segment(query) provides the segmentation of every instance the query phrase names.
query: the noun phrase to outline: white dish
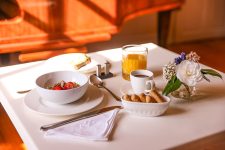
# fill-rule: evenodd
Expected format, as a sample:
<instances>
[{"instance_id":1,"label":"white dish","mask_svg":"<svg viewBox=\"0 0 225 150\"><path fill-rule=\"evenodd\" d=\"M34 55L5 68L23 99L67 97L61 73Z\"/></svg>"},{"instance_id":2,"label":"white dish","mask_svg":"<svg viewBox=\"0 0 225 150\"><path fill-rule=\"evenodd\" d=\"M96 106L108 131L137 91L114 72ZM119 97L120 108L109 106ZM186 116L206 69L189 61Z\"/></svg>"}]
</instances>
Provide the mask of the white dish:
<instances>
[{"instance_id":1,"label":"white dish","mask_svg":"<svg viewBox=\"0 0 225 150\"><path fill-rule=\"evenodd\" d=\"M98 106L103 100L104 95L103 94L98 88L93 86L89 86L85 95L79 100L75 102L67 104L61 105L56 104L47 102L42 100L42 98L40 97L35 89L31 91L25 96L24 101L25 105L31 110L38 113L46 115L59 116L63 116L67 115L78 114L89 110Z\"/></svg>"},{"instance_id":2,"label":"white dish","mask_svg":"<svg viewBox=\"0 0 225 150\"><path fill-rule=\"evenodd\" d=\"M128 82L124 84L120 87L120 91L122 95L129 94L134 94L134 92L131 86L130 82Z\"/></svg>"},{"instance_id":3,"label":"white dish","mask_svg":"<svg viewBox=\"0 0 225 150\"><path fill-rule=\"evenodd\" d=\"M85 66L84 66L77 70L75 70L72 62L82 55L84 54L78 53L68 53L70 54L65 54L56 56L51 58L47 60L46 59L45 66L46 66L48 70L52 71L67 70L73 70L78 71L84 73L90 73L95 71L96 69L96 65L99 64L102 66L107 62L105 58L99 55L89 56L90 58L91 56L91 63L90 63Z\"/></svg>"},{"instance_id":4,"label":"white dish","mask_svg":"<svg viewBox=\"0 0 225 150\"><path fill-rule=\"evenodd\" d=\"M44 74L40 76L36 79L36 90L40 96L41 96L44 101L48 101L57 104L65 104L73 102L78 100L84 95L87 90L89 84L88 83L88 77L85 75L81 73L74 71L54 71L56 72L52 72ZM53 86L57 83L62 82L60 81L69 82L74 82L80 85L78 87L65 90L53 90L46 88L49 87Z\"/></svg>"},{"instance_id":5,"label":"white dish","mask_svg":"<svg viewBox=\"0 0 225 150\"><path fill-rule=\"evenodd\" d=\"M120 87L120 91L122 95L128 94L131 95L129 94L134 94L134 91L133 90L130 82L128 82L124 84ZM160 90L156 88L158 87L154 88L157 89L158 91ZM160 92L161 94L161 91Z\"/></svg>"},{"instance_id":6,"label":"white dish","mask_svg":"<svg viewBox=\"0 0 225 150\"><path fill-rule=\"evenodd\" d=\"M124 109L128 112L133 115L145 117L154 117L159 116L166 112L166 111L168 108L171 101L169 97L165 96L163 96L166 101L167 102L161 103L149 103L137 102L133 102L127 101L122 99L122 103L124 107ZM121 86L120 91L123 94L121 95L130 94L128 95L134 94L134 90L133 92L130 82L127 82Z\"/></svg>"},{"instance_id":7,"label":"white dish","mask_svg":"<svg viewBox=\"0 0 225 150\"><path fill-rule=\"evenodd\" d=\"M164 113L165 113L169 106L170 102L171 101L169 97L165 96L163 96L166 101L167 102L159 103L151 103L135 102L127 101L122 99L122 103L124 107L125 110L130 113L134 115L145 117L154 117L162 115Z\"/></svg>"}]
</instances>

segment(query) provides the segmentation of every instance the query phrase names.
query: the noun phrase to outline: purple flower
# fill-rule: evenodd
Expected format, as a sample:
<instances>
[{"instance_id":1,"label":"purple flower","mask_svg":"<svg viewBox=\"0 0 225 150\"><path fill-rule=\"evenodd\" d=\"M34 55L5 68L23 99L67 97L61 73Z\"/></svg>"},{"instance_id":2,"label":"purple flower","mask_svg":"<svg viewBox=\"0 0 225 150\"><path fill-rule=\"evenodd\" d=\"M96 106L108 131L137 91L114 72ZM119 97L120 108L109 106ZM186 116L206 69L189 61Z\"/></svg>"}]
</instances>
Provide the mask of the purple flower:
<instances>
[{"instance_id":1,"label":"purple flower","mask_svg":"<svg viewBox=\"0 0 225 150\"><path fill-rule=\"evenodd\" d=\"M183 60L186 60L186 54L183 52L182 52L179 57L175 58L175 63L176 65L180 64Z\"/></svg>"},{"instance_id":2,"label":"purple flower","mask_svg":"<svg viewBox=\"0 0 225 150\"><path fill-rule=\"evenodd\" d=\"M180 64L181 60L182 61L180 57L176 57L178 58L175 58L175 63L176 65Z\"/></svg>"},{"instance_id":3,"label":"purple flower","mask_svg":"<svg viewBox=\"0 0 225 150\"><path fill-rule=\"evenodd\" d=\"M181 61L186 60L186 54L183 52L182 51L180 58L183 60Z\"/></svg>"}]
</instances>

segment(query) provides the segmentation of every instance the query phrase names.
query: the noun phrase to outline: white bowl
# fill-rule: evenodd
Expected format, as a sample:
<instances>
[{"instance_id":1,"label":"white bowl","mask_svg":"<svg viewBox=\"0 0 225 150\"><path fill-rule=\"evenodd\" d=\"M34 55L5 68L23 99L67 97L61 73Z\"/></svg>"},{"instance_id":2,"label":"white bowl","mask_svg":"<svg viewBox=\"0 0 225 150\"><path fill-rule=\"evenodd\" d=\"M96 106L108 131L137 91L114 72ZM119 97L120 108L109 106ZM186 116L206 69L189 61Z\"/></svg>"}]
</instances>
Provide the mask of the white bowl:
<instances>
[{"instance_id":1,"label":"white bowl","mask_svg":"<svg viewBox=\"0 0 225 150\"><path fill-rule=\"evenodd\" d=\"M36 89L38 93L44 101L46 101L57 104L65 104L73 102L78 100L84 95L87 90L88 86L88 79L86 75L73 71L55 71L57 72L52 72L44 74L40 76L36 79ZM62 81L62 80L66 82L75 82L79 84L80 85L79 87L66 90L54 90L48 89L45 87L51 86Z\"/></svg>"},{"instance_id":2,"label":"white bowl","mask_svg":"<svg viewBox=\"0 0 225 150\"><path fill-rule=\"evenodd\" d=\"M135 115L147 117L153 117L162 115L168 109L170 102L171 101L169 97L165 96L163 96L166 101L167 102L159 103L149 103L137 102L127 101L122 98L122 103L124 107L125 110L130 113Z\"/></svg>"}]
</instances>

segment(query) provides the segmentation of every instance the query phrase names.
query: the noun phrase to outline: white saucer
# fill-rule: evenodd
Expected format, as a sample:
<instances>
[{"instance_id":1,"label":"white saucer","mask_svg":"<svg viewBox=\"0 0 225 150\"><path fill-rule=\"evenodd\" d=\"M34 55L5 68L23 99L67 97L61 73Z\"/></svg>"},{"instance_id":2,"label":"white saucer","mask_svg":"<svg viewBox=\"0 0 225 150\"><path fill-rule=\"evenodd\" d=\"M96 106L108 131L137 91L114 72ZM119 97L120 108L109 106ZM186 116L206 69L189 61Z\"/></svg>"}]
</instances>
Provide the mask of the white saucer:
<instances>
[{"instance_id":1,"label":"white saucer","mask_svg":"<svg viewBox=\"0 0 225 150\"><path fill-rule=\"evenodd\" d=\"M52 71L67 70L75 70L72 64L73 64L72 62L77 59L84 54L78 53L70 53L68 54L64 54L53 57L45 61L45 66L48 70ZM100 55L94 55L89 57L91 57L91 63L87 64L87 65L80 68L81 69L76 70L77 71L84 73L88 73L93 72L96 70L96 65L99 64L102 66L107 62L105 58Z\"/></svg>"},{"instance_id":2,"label":"white saucer","mask_svg":"<svg viewBox=\"0 0 225 150\"><path fill-rule=\"evenodd\" d=\"M38 113L46 115L58 116L62 116L76 114L84 112L89 110L93 108L98 106L103 100L104 94L98 88L93 86L89 86L85 95L79 100L75 102L67 104L62 105L54 104L50 103L45 101L40 97L35 89L31 91L25 96L24 101L25 105L31 110Z\"/></svg>"},{"instance_id":3,"label":"white saucer","mask_svg":"<svg viewBox=\"0 0 225 150\"><path fill-rule=\"evenodd\" d=\"M134 91L133 90L130 82L128 82L124 84L120 87L120 91L122 95L129 94L129 95L134 94ZM163 92L156 87L156 90L160 93L161 93Z\"/></svg>"},{"instance_id":4,"label":"white saucer","mask_svg":"<svg viewBox=\"0 0 225 150\"><path fill-rule=\"evenodd\" d=\"M120 91L122 95L129 94L133 94L134 92L131 86L131 84L132 83L128 82L124 84L123 84L120 89Z\"/></svg>"}]
</instances>

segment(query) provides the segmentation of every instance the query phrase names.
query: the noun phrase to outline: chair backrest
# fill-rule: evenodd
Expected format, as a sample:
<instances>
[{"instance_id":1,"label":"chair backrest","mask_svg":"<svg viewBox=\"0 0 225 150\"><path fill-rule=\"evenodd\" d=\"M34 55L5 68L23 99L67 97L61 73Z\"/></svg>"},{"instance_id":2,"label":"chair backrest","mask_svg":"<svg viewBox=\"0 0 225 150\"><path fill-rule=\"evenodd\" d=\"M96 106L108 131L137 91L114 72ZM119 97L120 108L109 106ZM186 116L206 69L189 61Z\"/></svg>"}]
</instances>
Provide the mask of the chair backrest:
<instances>
[{"instance_id":1,"label":"chair backrest","mask_svg":"<svg viewBox=\"0 0 225 150\"><path fill-rule=\"evenodd\" d=\"M8 53L19 52L21 53L19 59L23 62L44 59L63 53L67 53L67 50L61 50L72 47L77 47L72 52L84 52L88 51L84 48L85 44L90 43L109 40L111 39L111 35L118 33L120 26L128 20L145 14L172 9L179 8L183 2L183 0L143 0L139 1L135 0L109 0L102 2L102 0L97 0L91 1L87 0L43 0L39 1L35 0L1 0L0 13L5 12L11 17L0 20L0 53Z\"/></svg>"}]
</instances>

